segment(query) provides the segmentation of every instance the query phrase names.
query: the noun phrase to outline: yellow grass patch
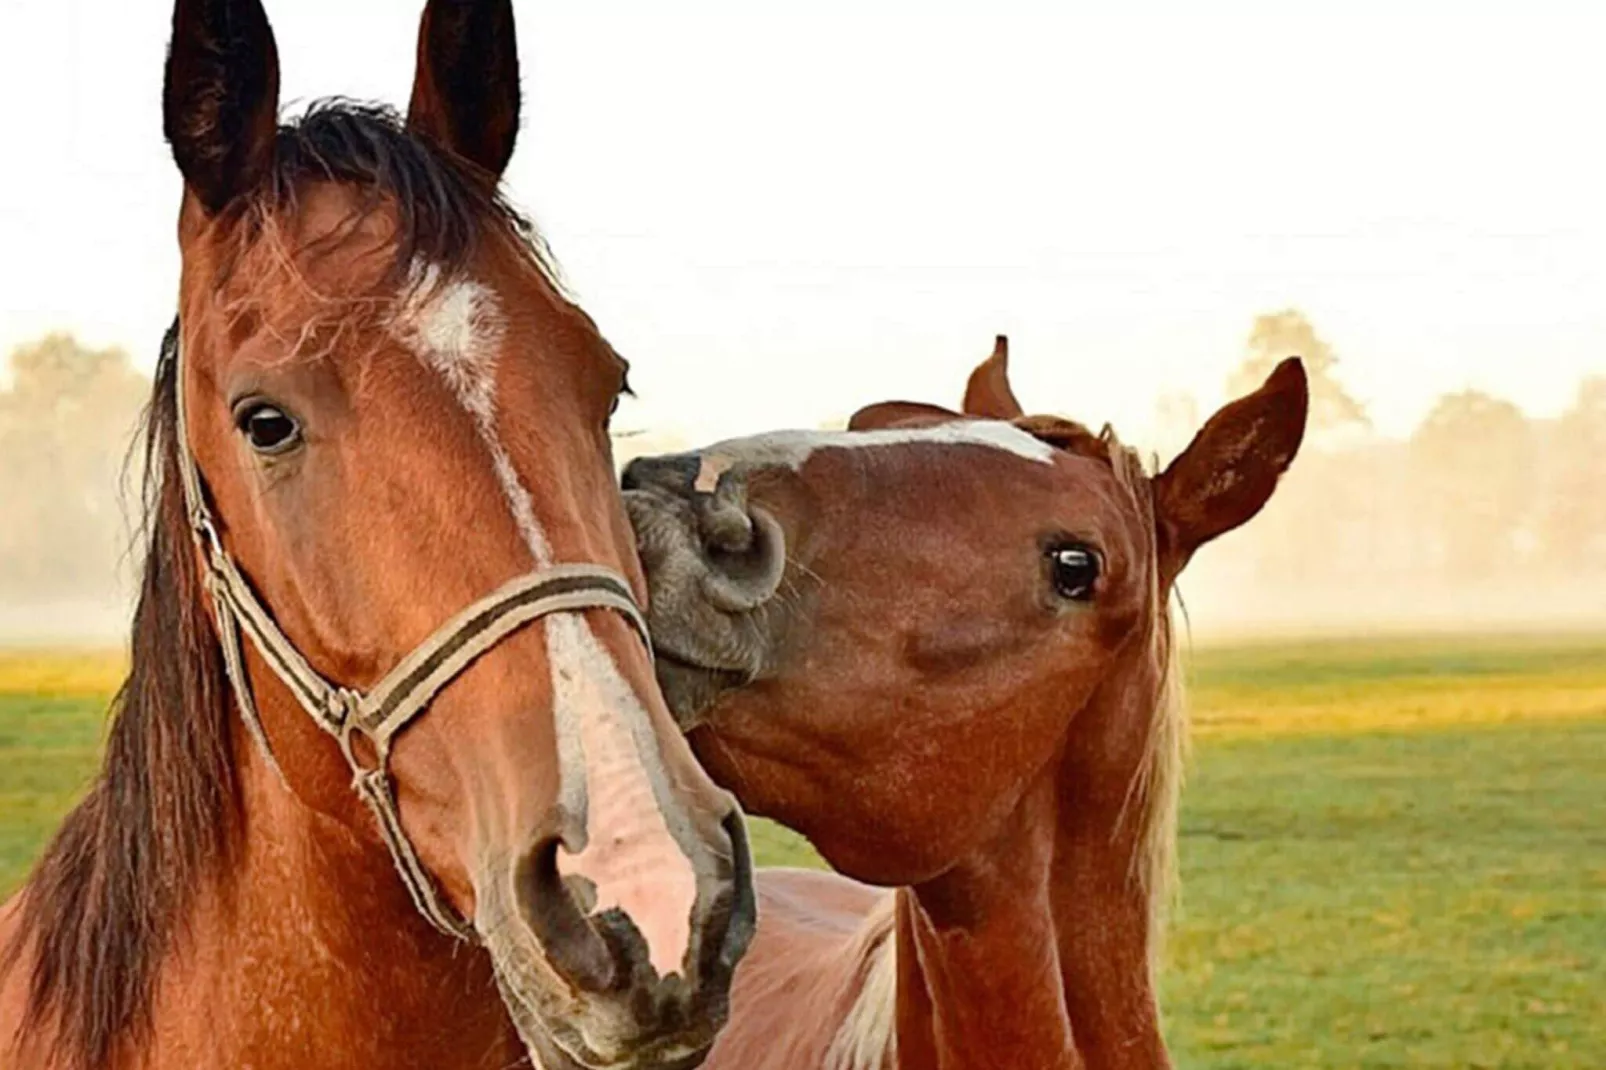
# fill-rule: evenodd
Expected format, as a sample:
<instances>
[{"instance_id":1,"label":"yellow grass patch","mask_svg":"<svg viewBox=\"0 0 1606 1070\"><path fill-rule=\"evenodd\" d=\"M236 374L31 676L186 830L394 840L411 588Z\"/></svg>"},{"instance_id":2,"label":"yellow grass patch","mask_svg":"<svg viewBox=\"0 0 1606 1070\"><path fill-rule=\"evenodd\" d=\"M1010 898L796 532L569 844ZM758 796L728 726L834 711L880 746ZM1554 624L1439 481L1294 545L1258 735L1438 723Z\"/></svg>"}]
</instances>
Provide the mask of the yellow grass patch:
<instances>
[{"instance_id":1,"label":"yellow grass patch","mask_svg":"<svg viewBox=\"0 0 1606 1070\"><path fill-rule=\"evenodd\" d=\"M1606 718L1606 676L1606 672L1540 680L1531 676L1487 677L1476 680L1415 681L1358 687L1353 694L1277 695L1226 688L1201 688L1194 693L1192 709L1195 732L1202 737L1230 737L1394 731L1526 722L1553 722Z\"/></svg>"},{"instance_id":2,"label":"yellow grass patch","mask_svg":"<svg viewBox=\"0 0 1606 1070\"><path fill-rule=\"evenodd\" d=\"M0 652L0 695L45 695L75 697L109 696L120 686L128 668L127 655L121 650L41 650Z\"/></svg>"}]
</instances>

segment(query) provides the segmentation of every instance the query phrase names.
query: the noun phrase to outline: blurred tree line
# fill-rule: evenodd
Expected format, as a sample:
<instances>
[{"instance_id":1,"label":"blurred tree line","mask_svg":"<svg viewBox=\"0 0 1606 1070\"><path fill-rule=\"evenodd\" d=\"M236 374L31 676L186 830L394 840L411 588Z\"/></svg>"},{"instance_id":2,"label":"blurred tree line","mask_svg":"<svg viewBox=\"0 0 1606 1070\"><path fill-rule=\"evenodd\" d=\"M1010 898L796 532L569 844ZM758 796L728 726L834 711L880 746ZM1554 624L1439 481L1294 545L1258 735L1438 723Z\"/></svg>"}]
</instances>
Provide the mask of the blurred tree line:
<instances>
[{"instance_id":1,"label":"blurred tree line","mask_svg":"<svg viewBox=\"0 0 1606 1070\"><path fill-rule=\"evenodd\" d=\"M1243 531L1211 548L1192 572L1191 591L1214 587L1224 608L1270 596L1305 605L1313 622L1322 619L1320 592L1340 592L1363 610L1385 597L1395 605L1452 591L1500 589L1538 604L1568 590L1606 606L1606 375L1585 379L1569 407L1555 419L1531 419L1510 402L1472 389L1443 395L1408 438L1389 438L1373 430L1364 407L1343 385L1338 357L1301 312L1286 310L1258 317L1248 335L1243 359L1225 385L1234 396L1254 388L1277 361L1292 354L1304 357L1312 386L1311 428L1300 457L1265 513ZM128 447L150 384L121 349L92 350L63 333L14 349L0 383L0 614L0 631L26 626L33 605L116 601L129 591L126 552L130 533L124 509ZM1204 408L1186 393L1159 396L1152 442L1164 459L1182 448L1198 428ZM621 458L685 446L682 440L644 432L615 444Z\"/></svg>"},{"instance_id":2,"label":"blurred tree line","mask_svg":"<svg viewBox=\"0 0 1606 1070\"><path fill-rule=\"evenodd\" d=\"M1504 590L1583 583L1606 591L1606 375L1585 378L1569 408L1558 419L1531 419L1509 401L1472 389L1442 395L1407 439L1388 438L1372 431L1364 406L1348 393L1338 375L1338 359L1305 316L1294 309L1258 317L1248 337L1245 356L1226 384L1233 397L1255 388L1279 359L1303 356L1312 387L1311 422L1304 449L1262 517L1213 551L1215 572L1268 589L1349 591L1358 599L1385 589L1396 603L1413 591ZM1174 451L1187 443L1185 427L1197 427L1197 406L1176 395L1163 398L1155 420L1162 450Z\"/></svg>"},{"instance_id":3,"label":"blurred tree line","mask_svg":"<svg viewBox=\"0 0 1606 1070\"><path fill-rule=\"evenodd\" d=\"M47 602L104 601L115 595L128 538L122 494L124 468L133 432L149 392L149 379L134 368L126 352L117 348L93 351L66 334L54 334L13 350L0 385L0 567L0 596L10 607Z\"/></svg>"}]
</instances>

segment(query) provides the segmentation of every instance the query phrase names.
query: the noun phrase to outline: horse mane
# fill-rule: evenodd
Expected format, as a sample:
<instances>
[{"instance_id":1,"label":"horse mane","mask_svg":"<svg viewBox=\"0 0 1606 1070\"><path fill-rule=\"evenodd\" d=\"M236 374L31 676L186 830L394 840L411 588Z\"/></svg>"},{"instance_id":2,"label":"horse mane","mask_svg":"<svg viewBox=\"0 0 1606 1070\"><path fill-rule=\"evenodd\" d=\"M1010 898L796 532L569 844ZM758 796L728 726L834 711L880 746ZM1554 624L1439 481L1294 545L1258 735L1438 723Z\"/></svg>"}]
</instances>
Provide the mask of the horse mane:
<instances>
[{"instance_id":1,"label":"horse mane","mask_svg":"<svg viewBox=\"0 0 1606 1070\"><path fill-rule=\"evenodd\" d=\"M1165 606L1160 604L1147 655L1159 676L1160 686L1152 713L1144 760L1130 788L1129 803L1137 802L1140 822L1139 850L1133 861L1134 875L1147 896L1149 905L1148 950L1151 983L1157 985L1172 911L1180 895L1180 873L1178 861L1180 796L1190 746L1190 733L1180 652L1170 615Z\"/></svg>"},{"instance_id":2,"label":"horse mane","mask_svg":"<svg viewBox=\"0 0 1606 1070\"><path fill-rule=\"evenodd\" d=\"M59 1063L70 1070L111 1065L120 1039L148 1024L158 962L169 948L194 890L230 857L239 839L238 782L221 654L203 605L177 465L176 324L165 337L142 430L144 572L133 621L130 672L115 698L101 770L85 797L62 823L21 894L18 930L0 962L0 971L11 971L31 950L30 990L18 1040L53 1038Z\"/></svg>"},{"instance_id":3,"label":"horse mane","mask_svg":"<svg viewBox=\"0 0 1606 1070\"><path fill-rule=\"evenodd\" d=\"M1110 425L1095 433L1077 422L1054 416L1028 416L1014 423L1052 446L1106 463L1149 539L1148 597L1145 646L1139 653L1157 687L1143 757L1130 784L1118 820L1118 827L1134 817L1138 823L1138 848L1131 860L1131 875L1148 898L1148 954L1151 984L1155 982L1164 949L1166 930L1179 891L1178 848L1178 816L1181 790L1188 751L1188 721L1178 645L1160 581L1154 534L1156 530L1150 468L1136 450L1122 443Z\"/></svg>"},{"instance_id":4,"label":"horse mane","mask_svg":"<svg viewBox=\"0 0 1606 1070\"><path fill-rule=\"evenodd\" d=\"M824 1070L880 1070L895 1063L897 1049L896 1014L897 959L896 946L897 894L889 892L880 899L861 924L847 956L860 963L858 992L825 1056Z\"/></svg>"},{"instance_id":5,"label":"horse mane","mask_svg":"<svg viewBox=\"0 0 1606 1070\"><path fill-rule=\"evenodd\" d=\"M143 575L132 625L130 672L111 704L109 731L99 774L43 852L20 896L16 931L0 953L0 976L31 962L27 1001L16 1039L23 1044L49 1044L61 1070L99 1070L114 1065L127 1042L149 1029L160 964L179 939L196 893L235 857L243 835L232 714L220 650L203 597L178 469L178 325L175 321L163 341L142 428L143 479L140 499ZM447 278L466 267L487 224L513 236L557 294L563 291L535 228L503 200L493 180L414 133L388 108L331 99L313 104L303 118L278 129L271 169L258 190L226 209L247 222L245 244L294 212L299 191L310 181L340 181L368 194L363 213L387 204L396 218L394 277L405 282L418 262L435 265L434 278Z\"/></svg>"},{"instance_id":6,"label":"horse mane","mask_svg":"<svg viewBox=\"0 0 1606 1070\"><path fill-rule=\"evenodd\" d=\"M1095 433L1075 421L1053 416L1029 416L1016 421L1016 425L1053 446L1106 463L1149 538L1148 597L1145 646L1140 652L1157 687L1143 755L1118 818L1118 824L1136 817L1139 824L1138 849L1131 861L1131 873L1149 900L1148 949L1152 982L1164 950L1165 929L1178 894L1178 809L1188 750L1188 723L1179 648L1175 640L1174 626L1160 586L1154 534L1156 529L1150 469L1136 450L1122 443L1110 425Z\"/></svg>"},{"instance_id":7,"label":"horse mane","mask_svg":"<svg viewBox=\"0 0 1606 1070\"><path fill-rule=\"evenodd\" d=\"M1178 819L1181 790L1188 753L1189 727L1178 645L1173 622L1159 582L1159 572L1152 540L1155 529L1151 475L1137 451L1121 443L1112 428L1107 425L1098 436L1119 486L1137 510L1150 537L1149 597L1146 645L1141 654L1158 685L1150 717L1143 758L1130 785L1119 819L1123 823L1135 812L1139 825L1138 849L1131 862L1133 877L1148 898L1148 952L1151 985L1157 983L1170 914L1179 894Z\"/></svg>"}]
</instances>

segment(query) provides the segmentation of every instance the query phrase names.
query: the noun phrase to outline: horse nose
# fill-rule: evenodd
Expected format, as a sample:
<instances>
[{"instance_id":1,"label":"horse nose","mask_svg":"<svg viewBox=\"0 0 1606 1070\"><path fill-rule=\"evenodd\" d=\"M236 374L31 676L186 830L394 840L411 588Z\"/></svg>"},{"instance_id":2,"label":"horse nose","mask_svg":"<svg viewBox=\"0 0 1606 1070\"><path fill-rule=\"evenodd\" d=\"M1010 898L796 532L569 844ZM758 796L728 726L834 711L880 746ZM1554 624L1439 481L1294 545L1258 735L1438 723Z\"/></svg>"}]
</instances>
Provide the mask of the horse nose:
<instances>
[{"instance_id":1,"label":"horse nose","mask_svg":"<svg viewBox=\"0 0 1606 1070\"><path fill-rule=\"evenodd\" d=\"M728 814L704 835L695 896L683 921L688 931L684 954L671 966L656 955L650 935L659 935L665 919L634 916L617 906L598 910L598 887L569 864L561 837L545 840L528 852L517 868L515 878L518 911L540 943L551 966L574 988L592 995L623 994L632 989L655 991L650 1003L665 1002L664 1014L682 1015L686 1008L666 1005L702 1001L727 989L733 972L751 940L757 920L751 856L741 812L732 801ZM634 904L652 906L647 897L634 897ZM669 973L681 974L678 981L669 982Z\"/></svg>"},{"instance_id":2,"label":"horse nose","mask_svg":"<svg viewBox=\"0 0 1606 1070\"><path fill-rule=\"evenodd\" d=\"M786 564L786 533L771 513L749 502L746 474L735 471L725 473L710 492L692 494L690 502L695 534L705 569L701 583L703 596L720 611L735 613L750 611L770 600L779 588Z\"/></svg>"},{"instance_id":3,"label":"horse nose","mask_svg":"<svg viewBox=\"0 0 1606 1070\"><path fill-rule=\"evenodd\" d=\"M621 476L621 484L624 490L657 490L667 492L678 497L687 495L693 490L701 465L700 457L694 453L636 458L627 464Z\"/></svg>"},{"instance_id":4,"label":"horse nose","mask_svg":"<svg viewBox=\"0 0 1606 1070\"><path fill-rule=\"evenodd\" d=\"M726 613L746 613L768 602L778 591L787 562L786 532L770 512L749 502L749 469L715 452L637 458L626 466L620 478L644 562L650 573L668 555L662 540L649 534L671 528L676 534L668 541L690 561L700 594L713 608Z\"/></svg>"}]
</instances>

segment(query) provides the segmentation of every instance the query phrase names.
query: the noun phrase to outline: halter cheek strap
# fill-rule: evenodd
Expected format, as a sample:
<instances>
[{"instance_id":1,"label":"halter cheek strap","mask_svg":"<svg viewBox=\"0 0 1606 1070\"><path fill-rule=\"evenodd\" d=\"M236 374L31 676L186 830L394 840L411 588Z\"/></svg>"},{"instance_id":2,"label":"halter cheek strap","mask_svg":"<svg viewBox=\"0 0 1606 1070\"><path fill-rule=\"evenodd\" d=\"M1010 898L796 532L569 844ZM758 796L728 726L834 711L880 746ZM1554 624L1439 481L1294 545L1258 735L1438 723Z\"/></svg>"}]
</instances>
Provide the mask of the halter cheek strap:
<instances>
[{"instance_id":1,"label":"halter cheek strap","mask_svg":"<svg viewBox=\"0 0 1606 1070\"><path fill-rule=\"evenodd\" d=\"M353 789L373 812L403 882L421 914L444 933L473 943L475 930L445 901L403 830L387 767L395 736L427 709L432 699L478 657L521 628L550 614L595 609L615 610L628 618L651 652L646 622L626 580L612 569L590 564L558 564L518 577L450 618L365 693L332 683L312 667L274 621L222 543L189 443L180 341L175 350L175 386L178 416L178 463L191 527L202 558L227 675L245 725L275 773L284 778L265 733L244 663L242 633L319 727L336 739L353 773ZM372 762L365 763L355 744L358 736L368 741Z\"/></svg>"}]
</instances>

